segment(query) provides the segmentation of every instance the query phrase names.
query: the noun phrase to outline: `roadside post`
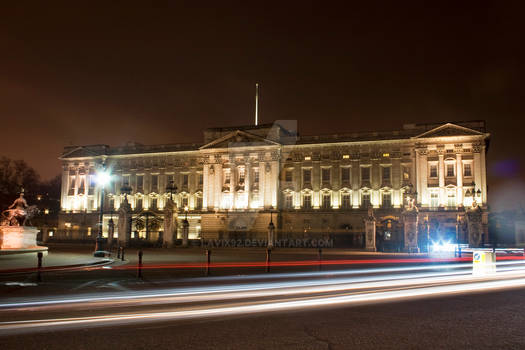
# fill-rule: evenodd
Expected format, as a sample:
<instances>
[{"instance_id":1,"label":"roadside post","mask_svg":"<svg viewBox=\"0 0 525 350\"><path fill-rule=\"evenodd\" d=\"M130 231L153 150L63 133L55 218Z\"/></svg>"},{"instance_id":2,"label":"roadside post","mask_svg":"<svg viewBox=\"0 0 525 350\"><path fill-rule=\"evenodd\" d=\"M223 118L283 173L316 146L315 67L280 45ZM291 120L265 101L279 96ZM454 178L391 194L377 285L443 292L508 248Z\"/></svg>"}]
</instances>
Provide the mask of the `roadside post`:
<instances>
[{"instance_id":1,"label":"roadside post","mask_svg":"<svg viewBox=\"0 0 525 350\"><path fill-rule=\"evenodd\" d=\"M142 265L143 251L141 250L139 250L138 255L138 265L137 276L138 278L142 278Z\"/></svg>"},{"instance_id":2,"label":"roadside post","mask_svg":"<svg viewBox=\"0 0 525 350\"><path fill-rule=\"evenodd\" d=\"M38 252L37 255L38 262L37 269L37 281L40 282L42 281L41 275L42 263L43 254L42 252Z\"/></svg>"},{"instance_id":3,"label":"roadside post","mask_svg":"<svg viewBox=\"0 0 525 350\"><path fill-rule=\"evenodd\" d=\"M208 276L210 271L211 254L211 250L210 249L206 249L206 276Z\"/></svg>"},{"instance_id":4,"label":"roadside post","mask_svg":"<svg viewBox=\"0 0 525 350\"><path fill-rule=\"evenodd\" d=\"M322 248L319 248L318 251L318 259L319 263L318 268L320 271L322 267Z\"/></svg>"},{"instance_id":5,"label":"roadside post","mask_svg":"<svg viewBox=\"0 0 525 350\"><path fill-rule=\"evenodd\" d=\"M271 248L267 248L266 251L266 272L270 272L271 256L272 251Z\"/></svg>"}]
</instances>

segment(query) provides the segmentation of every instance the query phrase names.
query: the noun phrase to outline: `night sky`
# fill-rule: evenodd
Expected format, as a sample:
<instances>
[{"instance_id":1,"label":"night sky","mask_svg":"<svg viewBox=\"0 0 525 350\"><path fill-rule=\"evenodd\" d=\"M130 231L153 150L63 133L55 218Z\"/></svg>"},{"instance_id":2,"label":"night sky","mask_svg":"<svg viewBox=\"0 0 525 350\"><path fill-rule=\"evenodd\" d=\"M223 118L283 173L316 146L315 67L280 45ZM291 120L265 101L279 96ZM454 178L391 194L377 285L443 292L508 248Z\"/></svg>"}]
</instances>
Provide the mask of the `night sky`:
<instances>
[{"instance_id":1,"label":"night sky","mask_svg":"<svg viewBox=\"0 0 525 350\"><path fill-rule=\"evenodd\" d=\"M523 8L516 2L505 1L445 2L359 2L338 6L325 2L243 2L217 1L208 3L191 1L173 6L164 1L147 8L123 1L113 5L96 6L94 2L70 2L68 8L37 2L12 1L13 5L0 4L0 115L2 119L1 155L25 160L46 179L60 173L59 155L65 145L103 144L118 145L131 140L146 144L202 142L202 128L253 124L255 81L261 84L260 119L264 123L280 119L297 119L300 134L309 134L398 129L405 123L484 119L492 136L489 154L489 201L497 210L511 203L525 202L523 134L524 96Z\"/></svg>"}]
</instances>

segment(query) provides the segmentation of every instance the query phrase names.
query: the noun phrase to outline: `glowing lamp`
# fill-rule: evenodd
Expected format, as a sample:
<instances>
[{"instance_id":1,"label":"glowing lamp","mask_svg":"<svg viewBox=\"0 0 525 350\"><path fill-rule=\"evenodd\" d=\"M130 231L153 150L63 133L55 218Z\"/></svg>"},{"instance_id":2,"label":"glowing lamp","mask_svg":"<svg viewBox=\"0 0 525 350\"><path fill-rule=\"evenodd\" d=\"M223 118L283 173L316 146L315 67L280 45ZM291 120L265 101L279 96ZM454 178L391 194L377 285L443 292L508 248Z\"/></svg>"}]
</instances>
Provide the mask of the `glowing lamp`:
<instances>
[{"instance_id":1,"label":"glowing lamp","mask_svg":"<svg viewBox=\"0 0 525 350\"><path fill-rule=\"evenodd\" d=\"M111 181L111 176L109 172L105 171L102 171L98 173L96 179L97 183L103 187Z\"/></svg>"}]
</instances>

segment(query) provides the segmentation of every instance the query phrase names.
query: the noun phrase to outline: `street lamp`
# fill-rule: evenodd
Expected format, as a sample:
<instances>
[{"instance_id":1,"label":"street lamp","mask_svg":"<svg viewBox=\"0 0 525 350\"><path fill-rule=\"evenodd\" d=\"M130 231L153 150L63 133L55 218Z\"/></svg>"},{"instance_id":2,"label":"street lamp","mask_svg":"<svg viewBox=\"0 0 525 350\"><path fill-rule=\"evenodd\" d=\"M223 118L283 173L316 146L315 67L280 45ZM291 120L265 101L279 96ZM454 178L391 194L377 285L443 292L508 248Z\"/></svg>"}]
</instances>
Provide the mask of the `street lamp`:
<instances>
[{"instance_id":1,"label":"street lamp","mask_svg":"<svg viewBox=\"0 0 525 350\"><path fill-rule=\"evenodd\" d=\"M103 247L103 239L102 235L103 227L103 216L105 191L105 187L111 180L111 176L110 172L106 168L105 162L102 166L102 170L97 173L96 177L96 181L101 189L100 201L99 206L100 206L99 215L99 227L98 234L96 240L96 245L95 249L94 256L104 256Z\"/></svg>"}]
</instances>

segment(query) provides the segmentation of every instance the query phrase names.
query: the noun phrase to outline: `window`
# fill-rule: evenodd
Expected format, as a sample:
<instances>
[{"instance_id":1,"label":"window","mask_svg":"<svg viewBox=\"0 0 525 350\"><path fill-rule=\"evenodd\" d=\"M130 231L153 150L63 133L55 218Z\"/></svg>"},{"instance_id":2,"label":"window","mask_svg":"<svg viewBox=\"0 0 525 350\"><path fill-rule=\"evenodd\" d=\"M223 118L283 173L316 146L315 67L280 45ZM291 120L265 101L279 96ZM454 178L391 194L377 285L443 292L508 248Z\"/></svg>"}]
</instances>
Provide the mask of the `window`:
<instances>
[{"instance_id":1,"label":"window","mask_svg":"<svg viewBox=\"0 0 525 350\"><path fill-rule=\"evenodd\" d=\"M189 200L188 196L183 196L182 199L182 206L181 204L182 209L186 209L184 208L188 207L188 198Z\"/></svg>"},{"instance_id":2,"label":"window","mask_svg":"<svg viewBox=\"0 0 525 350\"><path fill-rule=\"evenodd\" d=\"M227 170L225 170L224 175L224 183L226 184L230 184L230 173L229 169Z\"/></svg>"},{"instance_id":3,"label":"window","mask_svg":"<svg viewBox=\"0 0 525 350\"><path fill-rule=\"evenodd\" d=\"M198 175L198 184L201 185L203 184L203 175L204 174L200 173Z\"/></svg>"},{"instance_id":4,"label":"window","mask_svg":"<svg viewBox=\"0 0 525 350\"><path fill-rule=\"evenodd\" d=\"M433 164L435 165L430 165L429 170L430 170L429 175L430 178L437 178L438 176L437 165Z\"/></svg>"},{"instance_id":5,"label":"window","mask_svg":"<svg viewBox=\"0 0 525 350\"><path fill-rule=\"evenodd\" d=\"M188 186L189 176L189 174L184 174L182 175L183 179L183 186Z\"/></svg>"},{"instance_id":6,"label":"window","mask_svg":"<svg viewBox=\"0 0 525 350\"><path fill-rule=\"evenodd\" d=\"M74 194L76 182L75 181L75 177L73 176L71 177L70 178L70 183L68 195L74 195L75 193Z\"/></svg>"},{"instance_id":7,"label":"window","mask_svg":"<svg viewBox=\"0 0 525 350\"><path fill-rule=\"evenodd\" d=\"M351 207L350 194L348 193L343 193L342 196L342 205L341 203L342 208L347 209L349 209Z\"/></svg>"},{"instance_id":8,"label":"window","mask_svg":"<svg viewBox=\"0 0 525 350\"><path fill-rule=\"evenodd\" d=\"M449 177L453 177L455 172L454 173L454 168L455 168L454 164L449 163L449 164L446 165L446 176Z\"/></svg>"},{"instance_id":9,"label":"window","mask_svg":"<svg viewBox=\"0 0 525 350\"><path fill-rule=\"evenodd\" d=\"M363 193L362 196L362 207L367 208L370 206L370 194L368 193Z\"/></svg>"},{"instance_id":10,"label":"window","mask_svg":"<svg viewBox=\"0 0 525 350\"><path fill-rule=\"evenodd\" d=\"M152 190L157 190L158 188L158 175L152 175L151 178Z\"/></svg>"},{"instance_id":11,"label":"window","mask_svg":"<svg viewBox=\"0 0 525 350\"><path fill-rule=\"evenodd\" d=\"M255 184L259 183L259 169L254 169L254 183L257 183Z\"/></svg>"},{"instance_id":12,"label":"window","mask_svg":"<svg viewBox=\"0 0 525 350\"><path fill-rule=\"evenodd\" d=\"M430 206L435 208L439 206L439 199L438 192L431 192L430 195Z\"/></svg>"},{"instance_id":13,"label":"window","mask_svg":"<svg viewBox=\"0 0 525 350\"><path fill-rule=\"evenodd\" d=\"M390 167L382 167L382 177L383 181L390 181Z\"/></svg>"},{"instance_id":14,"label":"window","mask_svg":"<svg viewBox=\"0 0 525 350\"><path fill-rule=\"evenodd\" d=\"M368 167L365 167L361 168L361 179L363 182L368 181L370 181L370 168Z\"/></svg>"},{"instance_id":15,"label":"window","mask_svg":"<svg viewBox=\"0 0 525 350\"><path fill-rule=\"evenodd\" d=\"M136 177L137 183L137 188L138 190L142 190L143 188L143 175L137 175L137 179Z\"/></svg>"},{"instance_id":16,"label":"window","mask_svg":"<svg viewBox=\"0 0 525 350\"><path fill-rule=\"evenodd\" d=\"M311 194L304 194L303 197L303 208L306 209L310 209L312 208L311 203Z\"/></svg>"},{"instance_id":17,"label":"window","mask_svg":"<svg viewBox=\"0 0 525 350\"><path fill-rule=\"evenodd\" d=\"M472 168L470 163L465 163L463 166L463 175L466 177L471 177L472 175Z\"/></svg>"},{"instance_id":18,"label":"window","mask_svg":"<svg viewBox=\"0 0 525 350\"><path fill-rule=\"evenodd\" d=\"M142 210L143 206L143 202L142 198L138 198L140 199L137 199L136 204L136 209L138 210Z\"/></svg>"},{"instance_id":19,"label":"window","mask_svg":"<svg viewBox=\"0 0 525 350\"><path fill-rule=\"evenodd\" d=\"M203 197L199 196L196 199L196 205L195 209L197 210L201 210L203 206Z\"/></svg>"},{"instance_id":20,"label":"window","mask_svg":"<svg viewBox=\"0 0 525 350\"><path fill-rule=\"evenodd\" d=\"M239 181L237 181L241 184L243 184L245 180L245 169L244 167L240 167L238 170L239 176Z\"/></svg>"},{"instance_id":21,"label":"window","mask_svg":"<svg viewBox=\"0 0 525 350\"><path fill-rule=\"evenodd\" d=\"M323 193L322 198L322 208L325 209L329 209L331 206L331 197L330 193Z\"/></svg>"},{"instance_id":22,"label":"window","mask_svg":"<svg viewBox=\"0 0 525 350\"><path fill-rule=\"evenodd\" d=\"M168 175L166 177L166 184L167 186L171 184L174 180L174 175L172 174Z\"/></svg>"},{"instance_id":23,"label":"window","mask_svg":"<svg viewBox=\"0 0 525 350\"><path fill-rule=\"evenodd\" d=\"M152 198L151 205L151 209L157 209L157 198Z\"/></svg>"},{"instance_id":24,"label":"window","mask_svg":"<svg viewBox=\"0 0 525 350\"><path fill-rule=\"evenodd\" d=\"M341 169L341 181L344 182L349 183L350 181L350 168L346 167L342 168Z\"/></svg>"},{"instance_id":25,"label":"window","mask_svg":"<svg viewBox=\"0 0 525 350\"><path fill-rule=\"evenodd\" d=\"M386 208L390 208L391 206L391 193L389 192L384 192L382 196L382 206Z\"/></svg>"},{"instance_id":26,"label":"window","mask_svg":"<svg viewBox=\"0 0 525 350\"><path fill-rule=\"evenodd\" d=\"M81 195L85 194L85 182L83 178L80 178L80 186L79 184L78 194L83 194Z\"/></svg>"},{"instance_id":27,"label":"window","mask_svg":"<svg viewBox=\"0 0 525 350\"><path fill-rule=\"evenodd\" d=\"M310 183L311 181L311 169L303 169L303 182L306 183Z\"/></svg>"},{"instance_id":28,"label":"window","mask_svg":"<svg viewBox=\"0 0 525 350\"><path fill-rule=\"evenodd\" d=\"M344 159L349 159L350 157L350 155L346 154L345 154L341 157Z\"/></svg>"},{"instance_id":29,"label":"window","mask_svg":"<svg viewBox=\"0 0 525 350\"><path fill-rule=\"evenodd\" d=\"M292 209L293 207L293 195L289 193L285 195L285 208L288 209Z\"/></svg>"},{"instance_id":30,"label":"window","mask_svg":"<svg viewBox=\"0 0 525 350\"><path fill-rule=\"evenodd\" d=\"M410 168L408 167L403 167L403 180L407 181L410 180Z\"/></svg>"},{"instance_id":31,"label":"window","mask_svg":"<svg viewBox=\"0 0 525 350\"><path fill-rule=\"evenodd\" d=\"M322 182L325 183L330 183L330 168L322 168Z\"/></svg>"},{"instance_id":32,"label":"window","mask_svg":"<svg viewBox=\"0 0 525 350\"><path fill-rule=\"evenodd\" d=\"M448 191L447 194L447 206L450 207L455 207L456 205L456 198L455 191Z\"/></svg>"},{"instance_id":33,"label":"window","mask_svg":"<svg viewBox=\"0 0 525 350\"><path fill-rule=\"evenodd\" d=\"M122 177L122 181L123 185L125 185L129 186L130 184L130 177L129 175L125 175ZM92 183L92 179L91 181L92 176L90 176L90 187L92 187L95 185L93 184Z\"/></svg>"},{"instance_id":34,"label":"window","mask_svg":"<svg viewBox=\"0 0 525 350\"><path fill-rule=\"evenodd\" d=\"M293 180L293 175L292 170L286 170L285 173L285 181L288 182L292 182Z\"/></svg>"}]
</instances>

